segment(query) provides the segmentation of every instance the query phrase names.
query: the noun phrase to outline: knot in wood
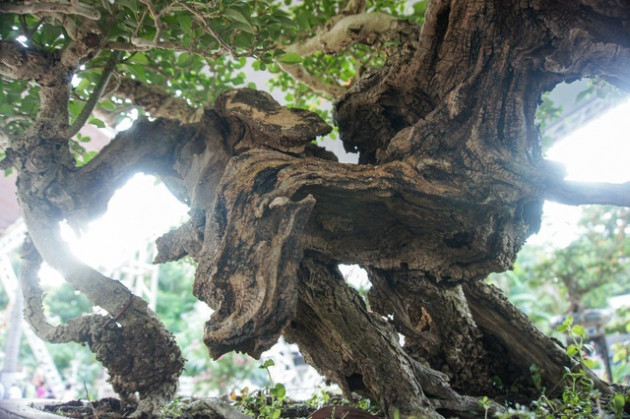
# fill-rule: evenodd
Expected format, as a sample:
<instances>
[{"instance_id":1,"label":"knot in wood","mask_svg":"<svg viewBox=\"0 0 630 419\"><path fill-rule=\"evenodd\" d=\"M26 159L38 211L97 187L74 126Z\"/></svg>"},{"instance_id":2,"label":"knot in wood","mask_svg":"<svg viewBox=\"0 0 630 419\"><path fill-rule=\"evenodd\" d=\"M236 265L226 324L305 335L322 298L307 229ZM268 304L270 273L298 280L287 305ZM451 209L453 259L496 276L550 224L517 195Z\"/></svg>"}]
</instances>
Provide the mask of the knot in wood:
<instances>
[{"instance_id":1,"label":"knot in wood","mask_svg":"<svg viewBox=\"0 0 630 419\"><path fill-rule=\"evenodd\" d=\"M49 141L44 141L41 143L34 147L29 153L25 163L25 167L29 172L41 174L51 169L55 166L55 158L57 146Z\"/></svg>"},{"instance_id":2,"label":"knot in wood","mask_svg":"<svg viewBox=\"0 0 630 419\"><path fill-rule=\"evenodd\" d=\"M246 88L227 91L220 95L215 104L215 109L219 114L227 119L235 118L246 126L248 131L238 144L238 148L243 149L257 148L263 146L286 152L297 153L303 152L307 144L316 137L330 132L331 128L315 113L299 109L290 109L282 106L268 93Z\"/></svg>"}]
</instances>

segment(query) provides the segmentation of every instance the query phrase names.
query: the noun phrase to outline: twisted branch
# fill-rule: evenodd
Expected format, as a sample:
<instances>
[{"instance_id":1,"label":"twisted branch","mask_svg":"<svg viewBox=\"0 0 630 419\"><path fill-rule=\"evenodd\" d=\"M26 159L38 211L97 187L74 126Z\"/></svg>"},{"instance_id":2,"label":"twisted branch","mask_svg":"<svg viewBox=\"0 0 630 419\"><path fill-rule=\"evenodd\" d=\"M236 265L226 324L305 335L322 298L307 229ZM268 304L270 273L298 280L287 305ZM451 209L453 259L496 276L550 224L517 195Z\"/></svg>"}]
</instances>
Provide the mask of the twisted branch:
<instances>
[{"instance_id":1,"label":"twisted branch","mask_svg":"<svg viewBox=\"0 0 630 419\"><path fill-rule=\"evenodd\" d=\"M153 85L147 85L135 80L128 78L122 78L118 81L118 85L112 93L117 96L131 100L133 104L142 108L156 118L165 118L188 123L198 122L201 117L202 113L188 104L185 99L175 97L160 87Z\"/></svg>"},{"instance_id":2,"label":"twisted branch","mask_svg":"<svg viewBox=\"0 0 630 419\"><path fill-rule=\"evenodd\" d=\"M381 13L363 13L359 14L346 16L336 21L332 26L321 32L314 37L300 43L291 45L286 48L287 51L297 53L303 56L309 56L317 52L323 52L327 54L337 54L346 49L349 45L358 43L368 45L373 45L388 41L405 41L404 37L405 33L414 34L419 30L416 24Z\"/></svg>"},{"instance_id":3,"label":"twisted branch","mask_svg":"<svg viewBox=\"0 0 630 419\"><path fill-rule=\"evenodd\" d=\"M23 297L26 302L24 312L25 318L37 336L43 340L53 343L65 343L73 341L79 343L86 342L96 329L107 321L105 317L98 315L85 316L70 320L67 324L56 326L51 325L47 320L43 308L44 293L39 285L38 273L42 259L32 242L27 238L24 243L22 251L22 261L20 265L20 284L22 288Z\"/></svg>"},{"instance_id":4,"label":"twisted branch","mask_svg":"<svg viewBox=\"0 0 630 419\"><path fill-rule=\"evenodd\" d=\"M24 15L27 14L37 14L58 13L82 16L91 20L99 20L101 16L100 12L96 9L88 5L76 2L58 1L44 1L40 2L26 2L14 3L4 2L0 3L0 13L12 13Z\"/></svg>"}]
</instances>

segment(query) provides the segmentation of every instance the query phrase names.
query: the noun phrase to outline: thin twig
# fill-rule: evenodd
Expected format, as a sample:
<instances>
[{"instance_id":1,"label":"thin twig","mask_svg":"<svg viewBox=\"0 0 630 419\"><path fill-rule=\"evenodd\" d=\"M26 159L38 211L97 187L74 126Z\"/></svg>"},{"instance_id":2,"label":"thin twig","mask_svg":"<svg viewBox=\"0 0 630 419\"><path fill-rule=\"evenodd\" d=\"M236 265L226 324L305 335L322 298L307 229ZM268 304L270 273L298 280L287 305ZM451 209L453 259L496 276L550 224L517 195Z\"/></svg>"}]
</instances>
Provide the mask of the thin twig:
<instances>
[{"instance_id":1,"label":"thin twig","mask_svg":"<svg viewBox=\"0 0 630 419\"><path fill-rule=\"evenodd\" d=\"M92 411L92 413L95 418L95 419L99 419L99 416L93 403L89 394L87 387L86 381L83 381L85 394L86 394L86 397L88 404Z\"/></svg>"},{"instance_id":2,"label":"thin twig","mask_svg":"<svg viewBox=\"0 0 630 419\"><path fill-rule=\"evenodd\" d=\"M345 93L346 88L337 84L327 83L321 79L312 75L300 64L291 65L279 63L279 67L285 72L293 77L297 81L303 83L309 87L312 91L328 95L334 98L339 98Z\"/></svg>"},{"instance_id":3,"label":"thin twig","mask_svg":"<svg viewBox=\"0 0 630 419\"><path fill-rule=\"evenodd\" d=\"M222 48L224 49L235 57L239 56L237 52L218 35L211 26L206 20L205 16L199 12L199 11L183 2L179 2L184 8L201 20L204 26L204 30L218 41Z\"/></svg>"},{"instance_id":4,"label":"thin twig","mask_svg":"<svg viewBox=\"0 0 630 419\"><path fill-rule=\"evenodd\" d=\"M132 45L119 43L115 43L107 44L107 48L116 50L137 51L146 51L154 48L163 49L167 49L182 52L186 52L215 60L225 54L224 50L209 54L207 50L188 47L188 48L176 43L164 42L155 43L151 41L140 38L131 38Z\"/></svg>"},{"instance_id":5,"label":"thin twig","mask_svg":"<svg viewBox=\"0 0 630 419\"><path fill-rule=\"evenodd\" d=\"M82 110L80 114L76 119L66 134L66 138L71 138L76 135L87 121L97 103L100 100L101 96L107 85L111 74L118 62L121 52L119 51L114 51L110 56L97 85Z\"/></svg>"},{"instance_id":6,"label":"thin twig","mask_svg":"<svg viewBox=\"0 0 630 419\"><path fill-rule=\"evenodd\" d=\"M153 4L151 0L140 0L141 3L145 4L154 21L154 23L156 30L153 40L157 44L159 41L161 36L162 28L160 22L160 15L154 10ZM140 25L137 26L140 27Z\"/></svg>"}]
</instances>

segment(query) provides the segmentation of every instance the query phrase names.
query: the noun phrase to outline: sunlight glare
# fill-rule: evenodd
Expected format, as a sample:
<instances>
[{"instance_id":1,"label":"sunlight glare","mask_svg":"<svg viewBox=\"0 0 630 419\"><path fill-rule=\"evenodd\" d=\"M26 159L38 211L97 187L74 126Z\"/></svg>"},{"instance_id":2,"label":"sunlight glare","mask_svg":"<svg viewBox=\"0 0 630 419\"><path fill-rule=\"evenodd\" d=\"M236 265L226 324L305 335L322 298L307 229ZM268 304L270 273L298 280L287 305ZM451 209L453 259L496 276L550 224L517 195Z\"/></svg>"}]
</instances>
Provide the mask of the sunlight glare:
<instances>
[{"instance_id":1,"label":"sunlight glare","mask_svg":"<svg viewBox=\"0 0 630 419\"><path fill-rule=\"evenodd\" d=\"M630 165L628 161L630 154L630 98L621 104L573 132L553 146L547 153L547 159L562 163L565 167L567 175L565 179L573 181L621 183L630 181ZM576 227L582 212L581 207L563 205L554 202L545 201L541 231L528 239L527 244L535 244L552 243L554 247L561 248L565 247L578 237L580 232Z\"/></svg>"},{"instance_id":2,"label":"sunlight glare","mask_svg":"<svg viewBox=\"0 0 630 419\"><path fill-rule=\"evenodd\" d=\"M621 183L630 181L630 165L628 161L630 154L630 99L570 134L551 148L548 153L548 159L563 163L567 171L567 180L577 181Z\"/></svg>"},{"instance_id":3,"label":"sunlight glare","mask_svg":"<svg viewBox=\"0 0 630 419\"><path fill-rule=\"evenodd\" d=\"M67 224L62 224L62 236L69 244L74 255L91 266L112 269L121 265L138 249L182 223L186 216L188 207L176 199L168 190L164 184L156 184L155 177L139 174L131 179L124 187L118 190L110 200L106 214L91 223L86 233L79 238Z\"/></svg>"}]
</instances>

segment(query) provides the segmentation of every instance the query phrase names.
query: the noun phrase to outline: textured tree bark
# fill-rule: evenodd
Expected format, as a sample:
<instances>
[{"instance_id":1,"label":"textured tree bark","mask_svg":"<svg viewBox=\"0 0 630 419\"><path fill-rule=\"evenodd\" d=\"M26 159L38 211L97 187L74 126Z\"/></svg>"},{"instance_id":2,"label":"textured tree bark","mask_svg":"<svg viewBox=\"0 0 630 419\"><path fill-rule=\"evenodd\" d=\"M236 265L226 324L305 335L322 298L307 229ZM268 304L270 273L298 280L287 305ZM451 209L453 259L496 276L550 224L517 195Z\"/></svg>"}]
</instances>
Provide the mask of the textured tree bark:
<instances>
[{"instance_id":1,"label":"textured tree bark","mask_svg":"<svg viewBox=\"0 0 630 419\"><path fill-rule=\"evenodd\" d=\"M563 181L561 172L542 157L533 115L543 91L562 81L601 75L621 87L630 88L630 5L616 0L546 1L436 0L430 2L417 47L355 84L335 106L335 115L346 150L360 151L360 165L343 165L310 142L331 129L314 113L281 107L267 94L246 89L223 93L213 108L194 114L179 102L161 108L159 92L135 90L132 97L196 123L183 126L168 120L140 121L83 168L76 168L62 142L41 125L38 140L16 148L21 201L36 250L63 272L70 282L111 314L100 335L91 343L116 372L139 374L109 350L117 344L133 354L142 333L148 333L157 344L138 354L136 369L152 358L172 361L146 380L165 385L140 389L137 383L120 383L121 393L171 394L181 358L144 304L119 285L69 257L52 226L64 218L77 225L102 211L116 188L133 172L141 170L160 176L177 197L191 206L191 221L158 240L160 262L191 255L198 263L193 293L215 310L204 331L204 340L213 357L234 349L258 356L282 334L297 342L317 369L339 384L349 398L354 391L378 400L386 413L438 417L445 415L474 416L479 406L473 397L488 394L501 403L508 395L505 389L518 383L520 401L528 401L539 391L529 376L529 365L536 363L548 388L556 389L564 368L574 365L557 343L538 332L529 321L495 289L481 282L490 272L508 270L527 237L539 229L542 201L548 197L575 203L604 202L628 206L627 185L590 190ZM337 272L337 263L358 263L371 273L370 310ZM69 86L56 87L54 79L42 103L54 102ZM45 105L41 115L63 132L64 121L51 111ZM594 377L595 384L606 395L610 390ZM123 329L106 327L117 320ZM41 56L23 56L35 63ZM2 41L1 48L18 48Z\"/></svg>"},{"instance_id":2,"label":"textured tree bark","mask_svg":"<svg viewBox=\"0 0 630 419\"><path fill-rule=\"evenodd\" d=\"M368 311L359 294L345 283L334 261L323 262L317 254L306 254L299 271L299 299L297 316L285 331L286 338L298 343L307 360L314 365L322 374L338 383L348 398L352 399L355 392L374 399L388 416L394 416L396 411L404 416L441 417L435 410L440 408L466 416L478 414L479 406L475 398L458 395L448 384L447 376L413 359L399 344L399 338L392 327L381 317Z\"/></svg>"},{"instance_id":3,"label":"textured tree bark","mask_svg":"<svg viewBox=\"0 0 630 419\"><path fill-rule=\"evenodd\" d=\"M616 5L605 12L593 5L564 2L551 4L534 1L511 4L500 2L460 2L444 0L431 2L417 52L362 80L336 104L336 117L346 149L360 151L360 166L350 166L311 156L295 143L270 139L264 121L274 121L274 105L250 114L267 115L255 120L238 110L256 108L251 93L238 93L217 102L218 113L232 126L237 119L246 129L227 163L212 202L202 208L206 215L198 218L195 244L170 237L181 248L196 248L199 264L194 293L218 311L206 325L204 339L214 356L231 349L244 350L256 356L282 333L299 344L311 362L350 396L355 391L377 399L390 416L398 409L408 415L475 414L470 396L489 395L502 402L510 386L519 385L519 401L530 401L538 392L528 370L533 363L541 367L543 383L556 391L565 366L573 366L558 343L544 336L497 291L479 282L491 272L509 269L525 239L539 228L542 199L566 194L559 170L542 158L533 117L541 93L558 82L613 71L618 85L628 82L625 73L614 71L628 65L628 7ZM336 274L335 263L357 263L370 270L372 313ZM318 129L284 120L283 125L305 129L291 140L301 144ZM406 338L401 347L391 326ZM619 26L609 25L611 13L618 17ZM561 25L568 15L575 17L573 25ZM592 192L579 199L603 199ZM611 201L623 205L626 198L607 197ZM607 386L595 378L596 385L606 394ZM619 52L606 56L614 44Z\"/></svg>"}]
</instances>

